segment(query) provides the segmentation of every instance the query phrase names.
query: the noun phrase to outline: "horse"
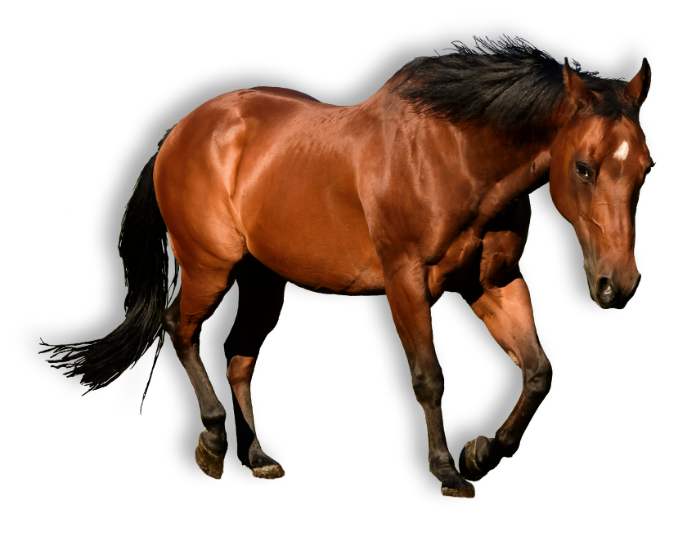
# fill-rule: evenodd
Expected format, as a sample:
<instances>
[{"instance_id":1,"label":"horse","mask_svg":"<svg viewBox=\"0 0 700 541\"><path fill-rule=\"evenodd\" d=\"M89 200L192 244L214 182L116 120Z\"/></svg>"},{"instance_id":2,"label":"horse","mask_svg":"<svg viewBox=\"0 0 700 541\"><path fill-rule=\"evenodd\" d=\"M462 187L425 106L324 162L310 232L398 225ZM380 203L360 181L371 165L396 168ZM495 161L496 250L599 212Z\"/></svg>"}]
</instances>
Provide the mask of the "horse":
<instances>
[{"instance_id":1,"label":"horse","mask_svg":"<svg viewBox=\"0 0 700 541\"><path fill-rule=\"evenodd\" d=\"M414 393L426 416L430 468L446 496L474 497L474 484L507 457L513 456L530 421L550 389L553 370L537 336L529 292L518 263L526 243L531 212L529 194L548 182L555 207L573 227L582 249L590 296L601 308L623 308L634 294L642 278L635 264L635 213L641 187L653 164L639 121L639 111L649 92L651 73L646 57L631 82L602 78L565 59L563 64L523 39L505 37L497 41L477 38L472 49L457 41L451 54L417 58L404 66L365 102L352 106L332 106L290 89L262 87L233 91L210 100L184 117L165 135L139 177L124 214L119 244L128 289L124 323L103 339L48 347L50 362L94 391L111 383L158 341L156 360L167 332L195 390L204 427L194 453L203 473L220 479L227 447L226 412L213 389L199 354L200 329L235 282L240 289L236 319L224 346L228 380L233 390L237 456L255 477L274 479L285 475L282 466L263 451L254 422L250 385L262 343L278 322L288 281L311 291L345 295L385 295L408 361ZM431 308L445 292L458 292L487 327L494 339L522 370L522 392L512 412L493 438L478 436L462 448L457 465L447 447L441 408L444 380L433 342ZM176 260L174 279L169 280L168 243ZM172 300L180 269L182 286Z\"/></svg>"}]
</instances>

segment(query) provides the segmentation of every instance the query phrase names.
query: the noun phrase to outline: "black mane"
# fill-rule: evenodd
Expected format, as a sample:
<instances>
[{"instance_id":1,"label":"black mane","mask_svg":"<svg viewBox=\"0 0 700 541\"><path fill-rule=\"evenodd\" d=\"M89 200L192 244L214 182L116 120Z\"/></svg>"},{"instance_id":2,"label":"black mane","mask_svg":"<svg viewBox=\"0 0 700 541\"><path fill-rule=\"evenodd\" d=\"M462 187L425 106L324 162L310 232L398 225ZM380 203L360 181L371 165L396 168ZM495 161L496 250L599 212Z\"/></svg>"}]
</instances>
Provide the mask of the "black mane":
<instances>
[{"instance_id":1,"label":"black mane","mask_svg":"<svg viewBox=\"0 0 700 541\"><path fill-rule=\"evenodd\" d=\"M498 130L503 130L518 135L546 128L546 123L554 109L565 97L562 65L544 51L538 49L522 39L505 37L497 41L474 37L476 45L472 50L460 42L454 42L455 53L443 56L417 58L403 67L393 78L399 83L393 88L401 98L412 104L419 112L436 116L457 123L473 121L489 124ZM617 120L623 115L635 119L638 111L629 104L619 100L615 92L624 89L627 83L621 80L599 78L597 72L583 72L579 63L574 60L572 68L592 91L599 93L599 97L590 112Z\"/></svg>"}]
</instances>

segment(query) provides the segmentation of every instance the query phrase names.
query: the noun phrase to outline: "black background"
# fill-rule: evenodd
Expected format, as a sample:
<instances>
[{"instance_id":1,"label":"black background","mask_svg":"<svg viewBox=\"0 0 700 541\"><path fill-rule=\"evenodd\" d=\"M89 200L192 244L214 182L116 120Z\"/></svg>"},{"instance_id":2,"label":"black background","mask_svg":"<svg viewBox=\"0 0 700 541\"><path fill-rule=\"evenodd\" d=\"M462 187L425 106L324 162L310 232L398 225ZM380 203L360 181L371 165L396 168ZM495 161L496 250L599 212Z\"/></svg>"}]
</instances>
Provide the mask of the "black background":
<instances>
[{"instance_id":1,"label":"black background","mask_svg":"<svg viewBox=\"0 0 700 541\"><path fill-rule=\"evenodd\" d=\"M642 192L637 220L637 261L645 279L625 311L600 311L588 297L580 249L572 228L556 213L546 187L532 194L533 220L521 269L531 288L539 337L554 367L553 389L523 439L520 450L477 484L477 498L470 502L440 498L438 482L428 472L425 420L412 392L408 368L385 298L318 295L288 284L282 318L265 343L252 386L262 448L284 465L288 477L272 483L251 478L235 458L232 414L229 418L230 448L223 481L209 480L196 466L192 455L201 427L195 394L168 341L156 366L142 418L138 416L139 402L153 360L150 354L110 387L79 397L85 388L48 367L39 354L39 337L51 344L97 340L122 322L125 291L117 245L122 215L136 179L166 130L207 99L241 87L278 86L303 91L324 102L350 106L370 97L405 63L417 56L433 55L457 39L473 46L472 36L521 36L560 60L566 55L603 76L632 79L647 55L653 70L652 89L641 118L654 159L659 158L659 15L293 15L232 15L71 16L13 16L15 198L14 220L13 505L263 505L393 505L486 506L513 505L659 505L659 166L650 176ZM459 296L446 294L433 309L435 344L445 375L444 424L452 453L480 433L491 437L513 407L520 391L520 373ZM230 411L232 394L225 378L224 340L234 320L238 294L232 291L203 329L201 353L220 399Z\"/></svg>"}]
</instances>

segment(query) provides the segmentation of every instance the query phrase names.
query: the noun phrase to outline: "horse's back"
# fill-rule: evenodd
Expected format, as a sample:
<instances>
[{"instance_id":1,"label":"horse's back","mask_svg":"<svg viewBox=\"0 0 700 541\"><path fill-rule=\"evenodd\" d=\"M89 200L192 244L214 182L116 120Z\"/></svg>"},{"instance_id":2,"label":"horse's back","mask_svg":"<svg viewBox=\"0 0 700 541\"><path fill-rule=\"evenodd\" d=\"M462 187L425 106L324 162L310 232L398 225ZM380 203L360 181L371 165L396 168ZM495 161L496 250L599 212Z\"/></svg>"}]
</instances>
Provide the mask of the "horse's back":
<instances>
[{"instance_id":1,"label":"horse's back","mask_svg":"<svg viewBox=\"0 0 700 541\"><path fill-rule=\"evenodd\" d=\"M323 104L303 93L284 89L258 88L229 93L209 101L188 115L175 127L162 146L154 176L159 205L181 264L199 264L202 257L208 263L231 264L249 252L264 264L290 280L308 288L348 293L373 293L383 289L381 266L370 238L367 223L357 191L357 132L351 128L353 109Z\"/></svg>"},{"instance_id":2,"label":"horse's back","mask_svg":"<svg viewBox=\"0 0 700 541\"><path fill-rule=\"evenodd\" d=\"M261 86L252 88L253 89L235 91L230 94L238 95L238 96L251 93L255 93L266 96L273 96L281 98L286 98L290 100L306 101L318 104L327 107L335 107L328 104L324 104L315 98L305 93L291 89L276 87L269 87Z\"/></svg>"}]
</instances>

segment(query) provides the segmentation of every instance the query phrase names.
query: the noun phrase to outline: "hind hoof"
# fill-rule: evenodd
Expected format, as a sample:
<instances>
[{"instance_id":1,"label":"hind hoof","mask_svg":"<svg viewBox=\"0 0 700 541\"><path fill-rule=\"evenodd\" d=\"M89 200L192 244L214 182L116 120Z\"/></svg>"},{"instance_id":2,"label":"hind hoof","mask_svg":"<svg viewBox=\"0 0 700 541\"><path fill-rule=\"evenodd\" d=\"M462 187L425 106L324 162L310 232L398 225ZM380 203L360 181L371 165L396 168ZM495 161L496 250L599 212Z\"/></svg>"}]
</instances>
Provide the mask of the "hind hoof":
<instances>
[{"instance_id":1,"label":"hind hoof","mask_svg":"<svg viewBox=\"0 0 700 541\"><path fill-rule=\"evenodd\" d=\"M224 455L217 455L215 454L207 448L200 437L198 446L195 451L195 456L197 464L204 473L209 476L216 479L220 479L223 473Z\"/></svg>"},{"instance_id":2,"label":"hind hoof","mask_svg":"<svg viewBox=\"0 0 700 541\"><path fill-rule=\"evenodd\" d=\"M255 468L252 469L253 476L258 478L269 479L275 479L283 477L285 473L282 467L278 464L274 464Z\"/></svg>"},{"instance_id":3,"label":"hind hoof","mask_svg":"<svg viewBox=\"0 0 700 541\"><path fill-rule=\"evenodd\" d=\"M452 497L469 498L473 498L475 495L475 489L470 483L468 487L460 488L452 488L444 486L441 489L442 495Z\"/></svg>"}]
</instances>

